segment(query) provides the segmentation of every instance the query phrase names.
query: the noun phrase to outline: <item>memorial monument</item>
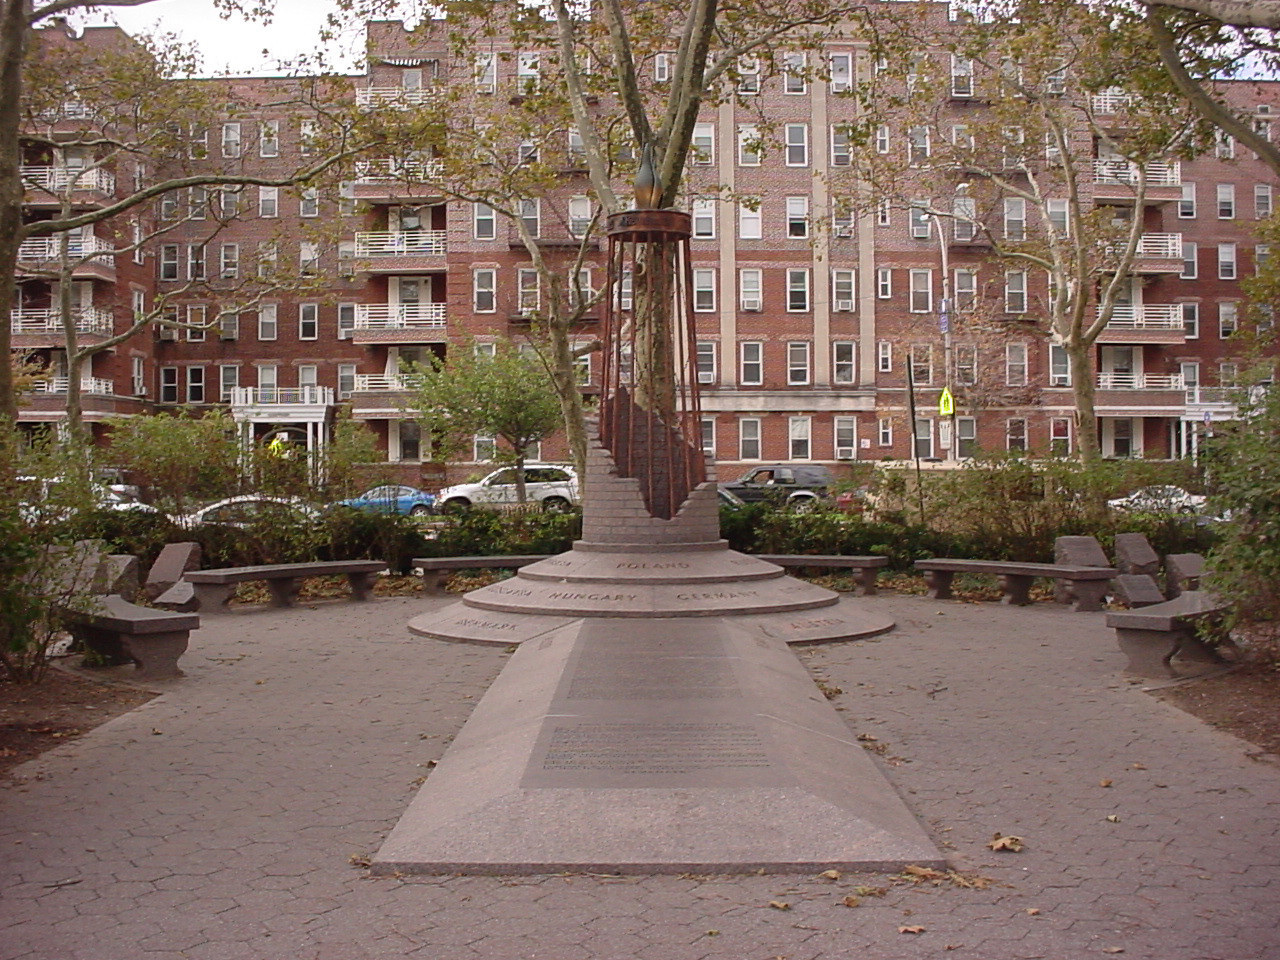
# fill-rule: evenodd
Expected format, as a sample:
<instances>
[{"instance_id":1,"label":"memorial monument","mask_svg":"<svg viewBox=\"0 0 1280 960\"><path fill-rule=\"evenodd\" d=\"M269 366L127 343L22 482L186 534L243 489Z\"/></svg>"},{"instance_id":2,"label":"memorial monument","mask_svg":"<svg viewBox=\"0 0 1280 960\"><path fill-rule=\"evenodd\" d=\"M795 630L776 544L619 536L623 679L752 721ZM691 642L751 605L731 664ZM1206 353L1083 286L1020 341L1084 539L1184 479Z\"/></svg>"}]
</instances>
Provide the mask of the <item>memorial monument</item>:
<instances>
[{"instance_id":1,"label":"memorial monument","mask_svg":"<svg viewBox=\"0 0 1280 960\"><path fill-rule=\"evenodd\" d=\"M519 646L374 859L374 873L530 873L569 870L656 872L897 868L909 863L942 865L943 858L786 645L869 637L892 629L892 620L832 591L789 577L776 565L730 550L719 536L718 492L701 447L689 252L690 217L679 211L642 208L610 216L604 319L602 394L585 476L582 539L567 553L524 567L512 578L473 591L446 609L412 620L411 632L435 640ZM657 185L646 183L643 163L636 197L657 204Z\"/></svg>"}]
</instances>

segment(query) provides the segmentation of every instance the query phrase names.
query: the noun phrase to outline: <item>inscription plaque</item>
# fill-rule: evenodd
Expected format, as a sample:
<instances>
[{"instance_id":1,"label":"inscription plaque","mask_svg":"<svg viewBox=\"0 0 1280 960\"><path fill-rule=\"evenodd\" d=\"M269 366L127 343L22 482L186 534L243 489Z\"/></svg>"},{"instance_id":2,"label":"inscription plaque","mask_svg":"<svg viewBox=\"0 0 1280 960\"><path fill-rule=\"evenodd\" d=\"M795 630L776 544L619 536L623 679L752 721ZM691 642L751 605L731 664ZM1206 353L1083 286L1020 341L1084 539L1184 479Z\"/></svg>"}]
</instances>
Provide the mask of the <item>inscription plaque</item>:
<instances>
[{"instance_id":1,"label":"inscription plaque","mask_svg":"<svg viewBox=\"0 0 1280 960\"><path fill-rule=\"evenodd\" d=\"M582 662L572 676L564 695L571 700L651 700L722 699L739 695L739 688L731 666L727 661L647 657L626 659L613 657L593 670Z\"/></svg>"},{"instance_id":2,"label":"inscription plaque","mask_svg":"<svg viewBox=\"0 0 1280 960\"><path fill-rule=\"evenodd\" d=\"M752 770L772 766L764 742L755 728L749 724L726 722L591 722L558 727L553 730L541 766L547 772L578 772L597 771L630 775L681 774L721 770Z\"/></svg>"}]
</instances>

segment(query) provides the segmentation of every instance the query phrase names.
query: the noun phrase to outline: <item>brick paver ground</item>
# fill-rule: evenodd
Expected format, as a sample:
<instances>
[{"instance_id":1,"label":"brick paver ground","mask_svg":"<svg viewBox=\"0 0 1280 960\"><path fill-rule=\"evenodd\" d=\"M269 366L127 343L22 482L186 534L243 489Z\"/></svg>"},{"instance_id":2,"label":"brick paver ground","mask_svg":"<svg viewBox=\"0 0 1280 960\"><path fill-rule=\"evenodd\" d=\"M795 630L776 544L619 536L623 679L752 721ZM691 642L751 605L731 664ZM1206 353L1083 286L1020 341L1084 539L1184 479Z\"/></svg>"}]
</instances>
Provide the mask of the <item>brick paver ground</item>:
<instances>
[{"instance_id":1,"label":"brick paver ground","mask_svg":"<svg viewBox=\"0 0 1280 960\"><path fill-rule=\"evenodd\" d=\"M949 882L915 884L887 876L611 877L590 875L368 879L358 862L377 848L505 659L504 651L411 640L403 624L436 600L384 600L206 618L183 662L188 674L160 698L27 765L0 792L0 958L7 960L354 960L390 957L473 960L736 960L953 957L974 960L1123 956L1132 960L1255 960L1280 956L1280 765L1143 693L1119 674L1124 661L1099 614L1077 614L1051 606L1017 609L892 596L869 599L899 619L899 629L875 641L817 648L802 654L866 745L971 886ZM1024 838L1022 853L991 851L986 845L996 833Z\"/></svg>"}]
</instances>

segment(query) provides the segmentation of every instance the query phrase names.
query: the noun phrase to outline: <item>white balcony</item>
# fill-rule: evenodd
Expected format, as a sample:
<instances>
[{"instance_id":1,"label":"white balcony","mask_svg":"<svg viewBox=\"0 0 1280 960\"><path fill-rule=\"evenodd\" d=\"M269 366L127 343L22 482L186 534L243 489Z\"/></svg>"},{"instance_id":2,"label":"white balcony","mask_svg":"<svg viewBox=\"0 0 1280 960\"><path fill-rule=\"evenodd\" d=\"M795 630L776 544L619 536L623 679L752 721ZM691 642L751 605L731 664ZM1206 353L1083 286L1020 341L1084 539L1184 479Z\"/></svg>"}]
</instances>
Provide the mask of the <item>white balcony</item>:
<instances>
[{"instance_id":1,"label":"white balcony","mask_svg":"<svg viewBox=\"0 0 1280 960\"><path fill-rule=\"evenodd\" d=\"M356 90L356 101L359 108L390 107L413 107L422 105L430 101L436 95L429 87L409 88L397 86L371 86Z\"/></svg>"},{"instance_id":2,"label":"white balcony","mask_svg":"<svg viewBox=\"0 0 1280 960\"><path fill-rule=\"evenodd\" d=\"M80 392L84 394L97 395L111 395L114 390L114 383L110 380L93 377L82 377L80 383ZM50 394L66 394L69 389L70 381L68 377L55 377L36 385L35 392Z\"/></svg>"},{"instance_id":3,"label":"white balcony","mask_svg":"<svg viewBox=\"0 0 1280 960\"><path fill-rule=\"evenodd\" d=\"M1183 377L1179 374L1104 373L1098 374L1097 385L1098 390L1139 391L1144 390L1155 391L1184 390Z\"/></svg>"},{"instance_id":4,"label":"white balcony","mask_svg":"<svg viewBox=\"0 0 1280 960\"><path fill-rule=\"evenodd\" d=\"M1145 304L1143 305L1118 305L1114 307L1107 328L1141 330L1159 330L1182 331L1184 327L1180 304Z\"/></svg>"},{"instance_id":5,"label":"white balcony","mask_svg":"<svg viewBox=\"0 0 1280 960\"><path fill-rule=\"evenodd\" d=\"M354 392L383 393L393 393L410 391L416 388L418 379L406 374L356 374L354 381Z\"/></svg>"},{"instance_id":6,"label":"white balcony","mask_svg":"<svg viewBox=\"0 0 1280 960\"><path fill-rule=\"evenodd\" d=\"M60 258L63 239L57 236L32 238L24 241L19 245L19 259L25 261L54 261ZM88 236L71 236L66 239L67 256L78 259L98 254L111 254L115 249L104 239L90 235Z\"/></svg>"},{"instance_id":7,"label":"white balcony","mask_svg":"<svg viewBox=\"0 0 1280 960\"><path fill-rule=\"evenodd\" d=\"M1137 257L1148 258L1182 260L1182 237L1181 233L1171 234L1156 234L1144 234L1140 237L1136 252Z\"/></svg>"},{"instance_id":8,"label":"white balcony","mask_svg":"<svg viewBox=\"0 0 1280 960\"><path fill-rule=\"evenodd\" d=\"M355 234L355 258L406 257L442 257L447 253L446 231L412 231L408 232L364 232Z\"/></svg>"},{"instance_id":9,"label":"white balcony","mask_svg":"<svg viewBox=\"0 0 1280 960\"><path fill-rule=\"evenodd\" d=\"M1136 185L1141 178L1142 170L1139 165L1121 158L1099 158L1094 160L1094 178L1096 183L1111 184ZM1146 182L1148 187L1180 186L1182 182L1180 162L1152 162L1145 165Z\"/></svg>"},{"instance_id":10,"label":"white balcony","mask_svg":"<svg viewBox=\"0 0 1280 960\"><path fill-rule=\"evenodd\" d=\"M61 166L32 166L24 165L20 168L21 178L26 188L44 191L49 193L60 194L68 190L79 191L92 191L109 194L113 194L115 190L115 179L113 174L98 168L78 169Z\"/></svg>"},{"instance_id":11,"label":"white balcony","mask_svg":"<svg viewBox=\"0 0 1280 960\"><path fill-rule=\"evenodd\" d=\"M11 331L13 335L62 335L63 329L60 312L57 308L14 310L11 315ZM108 311L97 308L90 307L73 310L76 334L96 334L106 336L112 333L113 317Z\"/></svg>"},{"instance_id":12,"label":"white balcony","mask_svg":"<svg viewBox=\"0 0 1280 960\"><path fill-rule=\"evenodd\" d=\"M403 303L399 304L357 304L354 325L355 330L434 329L443 330L446 320L446 305L442 303Z\"/></svg>"},{"instance_id":13,"label":"white balcony","mask_svg":"<svg viewBox=\"0 0 1280 960\"><path fill-rule=\"evenodd\" d=\"M366 184L383 183L390 181L403 183L422 182L440 178L443 164L438 160L420 160L396 158L381 158L374 160L359 161L356 166L356 182Z\"/></svg>"},{"instance_id":14,"label":"white balcony","mask_svg":"<svg viewBox=\"0 0 1280 960\"><path fill-rule=\"evenodd\" d=\"M1226 387L1208 387L1196 385L1186 387L1186 402L1188 406L1213 407L1223 408L1234 407L1235 397L1240 392L1238 388Z\"/></svg>"},{"instance_id":15,"label":"white balcony","mask_svg":"<svg viewBox=\"0 0 1280 960\"><path fill-rule=\"evenodd\" d=\"M264 406L328 406L334 403L334 388L315 386L305 386L289 388L259 387L233 387L230 392L230 401L232 406L241 407Z\"/></svg>"},{"instance_id":16,"label":"white balcony","mask_svg":"<svg viewBox=\"0 0 1280 960\"><path fill-rule=\"evenodd\" d=\"M1091 101L1092 110L1098 114L1113 114L1123 112L1139 100L1134 95L1120 89L1110 88L1092 96Z\"/></svg>"}]
</instances>

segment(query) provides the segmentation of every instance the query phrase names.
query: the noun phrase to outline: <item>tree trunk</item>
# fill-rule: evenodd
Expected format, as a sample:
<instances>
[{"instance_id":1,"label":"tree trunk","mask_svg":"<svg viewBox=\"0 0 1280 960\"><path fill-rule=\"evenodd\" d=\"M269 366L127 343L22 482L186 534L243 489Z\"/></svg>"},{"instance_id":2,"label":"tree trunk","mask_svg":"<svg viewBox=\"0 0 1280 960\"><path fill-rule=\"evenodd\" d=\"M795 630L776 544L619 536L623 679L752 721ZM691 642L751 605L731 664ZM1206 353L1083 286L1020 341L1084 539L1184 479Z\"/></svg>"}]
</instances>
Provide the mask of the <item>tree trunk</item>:
<instances>
[{"instance_id":1,"label":"tree trunk","mask_svg":"<svg viewBox=\"0 0 1280 960\"><path fill-rule=\"evenodd\" d=\"M582 397L576 379L575 359L565 326L559 323L552 323L548 325L552 361L549 368L550 377L560 403L566 438L575 467L580 477L585 476L587 445Z\"/></svg>"},{"instance_id":2,"label":"tree trunk","mask_svg":"<svg viewBox=\"0 0 1280 960\"><path fill-rule=\"evenodd\" d=\"M1075 405L1075 422L1077 442L1081 459L1084 463L1095 463L1101 459L1097 416L1095 412L1095 379L1091 345L1068 341L1064 346L1069 359Z\"/></svg>"},{"instance_id":3,"label":"tree trunk","mask_svg":"<svg viewBox=\"0 0 1280 960\"><path fill-rule=\"evenodd\" d=\"M0 428L17 421L17 398L15 394L11 356L11 319L15 301L15 281L22 216L23 192L20 170L21 155L19 143L20 108L22 96L22 71L29 31L26 0L4 0L0 23ZM0 456L0 464L12 464L12 456Z\"/></svg>"},{"instance_id":4,"label":"tree trunk","mask_svg":"<svg viewBox=\"0 0 1280 960\"><path fill-rule=\"evenodd\" d=\"M676 422L676 376L671 309L672 301L672 283L676 266L672 250L650 244L636 260L636 275L634 279L634 395L637 405L673 427Z\"/></svg>"}]
</instances>

